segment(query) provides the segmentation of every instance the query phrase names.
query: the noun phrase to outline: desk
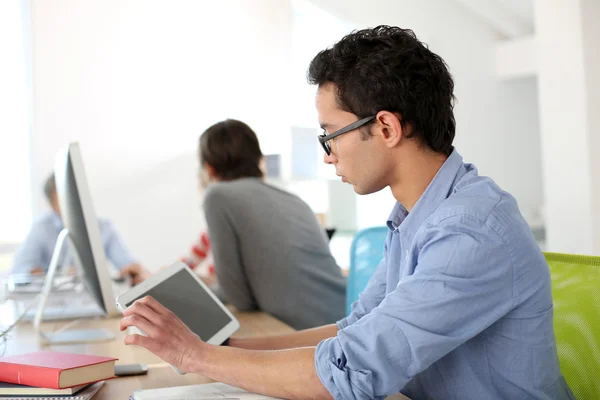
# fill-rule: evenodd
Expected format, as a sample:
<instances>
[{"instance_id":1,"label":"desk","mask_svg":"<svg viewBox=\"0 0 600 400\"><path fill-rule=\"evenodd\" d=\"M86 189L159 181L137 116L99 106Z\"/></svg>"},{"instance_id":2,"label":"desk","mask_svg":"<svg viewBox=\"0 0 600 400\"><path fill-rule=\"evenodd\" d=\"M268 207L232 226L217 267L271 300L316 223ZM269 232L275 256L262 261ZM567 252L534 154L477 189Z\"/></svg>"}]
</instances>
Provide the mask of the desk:
<instances>
[{"instance_id":1,"label":"desk","mask_svg":"<svg viewBox=\"0 0 600 400\"><path fill-rule=\"evenodd\" d=\"M133 346L124 346L123 341L125 333L119 331L119 318L111 319L82 320L72 329L84 329L105 328L115 333L117 339L109 342L84 344L42 346L30 323L20 323L11 334L6 348L5 355L19 354L41 350L61 351L90 354L118 358L117 364L141 363L149 364L149 373L145 375L118 378L107 381L104 386L92 400L106 400L127 399L135 390L188 385L213 382L208 378L193 374L181 375L177 373L167 364L145 349ZM233 312L240 323L240 329L234 336L239 337L246 337L285 334L295 330L268 314L260 312L248 313ZM44 323L41 329L48 331L63 326L66 322ZM4 313L8 304L0 307L0 314ZM402 399L406 397L392 396L387 399Z\"/></svg>"}]
</instances>

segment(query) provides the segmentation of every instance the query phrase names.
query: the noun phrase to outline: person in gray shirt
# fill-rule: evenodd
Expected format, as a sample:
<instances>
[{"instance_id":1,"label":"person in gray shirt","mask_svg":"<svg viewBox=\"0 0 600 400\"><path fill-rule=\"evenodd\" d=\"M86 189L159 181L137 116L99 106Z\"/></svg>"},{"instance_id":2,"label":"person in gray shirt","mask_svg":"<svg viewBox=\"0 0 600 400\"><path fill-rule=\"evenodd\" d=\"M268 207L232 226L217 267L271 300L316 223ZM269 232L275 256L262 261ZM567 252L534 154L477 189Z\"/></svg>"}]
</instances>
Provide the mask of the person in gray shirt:
<instances>
[{"instance_id":1,"label":"person in gray shirt","mask_svg":"<svg viewBox=\"0 0 600 400\"><path fill-rule=\"evenodd\" d=\"M256 134L246 123L235 120L225 120L210 127L200 136L199 153L201 165L210 180L204 196L204 208L215 265L217 280L225 298L241 311L260 310L267 312L296 329L305 329L335 322L344 316L346 283L340 269L330 252L326 236L309 206L298 197L264 182L260 164L263 157Z\"/></svg>"}]
</instances>

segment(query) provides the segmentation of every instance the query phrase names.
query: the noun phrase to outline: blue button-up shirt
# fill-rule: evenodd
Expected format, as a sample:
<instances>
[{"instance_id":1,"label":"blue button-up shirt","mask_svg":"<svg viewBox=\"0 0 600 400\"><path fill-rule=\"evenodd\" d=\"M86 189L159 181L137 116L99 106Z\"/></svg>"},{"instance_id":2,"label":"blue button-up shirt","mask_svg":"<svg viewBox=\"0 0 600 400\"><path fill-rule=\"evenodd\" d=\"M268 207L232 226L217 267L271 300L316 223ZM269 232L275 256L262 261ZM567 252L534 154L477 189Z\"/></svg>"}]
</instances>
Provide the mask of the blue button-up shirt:
<instances>
[{"instance_id":1,"label":"blue button-up shirt","mask_svg":"<svg viewBox=\"0 0 600 400\"><path fill-rule=\"evenodd\" d=\"M388 222L389 231L385 244L384 257L349 316L338 322L338 336L320 342L316 350L315 363L319 379L336 399L381 399L390 394L401 392L414 400L425 399L573 399L560 371L553 328L553 312L549 268L527 224L522 217L514 198L499 188L491 179L478 176L475 166L464 163L455 149L409 214L400 203L395 205Z\"/></svg>"},{"instance_id":2,"label":"blue button-up shirt","mask_svg":"<svg viewBox=\"0 0 600 400\"><path fill-rule=\"evenodd\" d=\"M52 211L40 217L33 223L32 227L25 240L16 253L13 261L12 270L13 273L26 273L37 267L47 271L57 241L58 235L63 228L62 220ZM107 220L99 219L99 226L100 234L104 247L105 254L108 260L116 267L120 269L137 261L128 250L120 236L117 232L112 224ZM62 254L59 260L59 266L69 266L73 263L70 253L70 249L65 249Z\"/></svg>"}]
</instances>

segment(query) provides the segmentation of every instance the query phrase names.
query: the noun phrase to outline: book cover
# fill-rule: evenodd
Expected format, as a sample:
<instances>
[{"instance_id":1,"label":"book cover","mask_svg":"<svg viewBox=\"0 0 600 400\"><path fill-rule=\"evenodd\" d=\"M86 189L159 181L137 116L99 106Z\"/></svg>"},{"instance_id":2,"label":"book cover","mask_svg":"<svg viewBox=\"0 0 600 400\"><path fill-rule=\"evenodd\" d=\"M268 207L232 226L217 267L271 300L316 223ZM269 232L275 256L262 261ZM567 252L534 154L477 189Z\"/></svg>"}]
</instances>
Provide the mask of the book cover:
<instances>
[{"instance_id":1,"label":"book cover","mask_svg":"<svg viewBox=\"0 0 600 400\"><path fill-rule=\"evenodd\" d=\"M10 383L54 389L61 389L90 383L114 377L114 366L116 358L103 357L87 355L45 351L0 358L0 381Z\"/></svg>"}]
</instances>

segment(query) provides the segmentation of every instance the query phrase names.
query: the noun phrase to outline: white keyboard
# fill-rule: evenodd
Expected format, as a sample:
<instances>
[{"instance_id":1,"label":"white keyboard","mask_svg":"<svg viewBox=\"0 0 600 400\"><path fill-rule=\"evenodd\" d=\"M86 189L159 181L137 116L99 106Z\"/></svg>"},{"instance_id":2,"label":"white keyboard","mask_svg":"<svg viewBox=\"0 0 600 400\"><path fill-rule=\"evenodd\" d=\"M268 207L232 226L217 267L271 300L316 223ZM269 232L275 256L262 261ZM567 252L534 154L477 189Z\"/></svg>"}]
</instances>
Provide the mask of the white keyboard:
<instances>
[{"instance_id":1,"label":"white keyboard","mask_svg":"<svg viewBox=\"0 0 600 400\"><path fill-rule=\"evenodd\" d=\"M86 291L78 293L73 292L69 293L61 292L51 294L45 307L42 321L49 321L70 320L82 318L93 318L105 315L104 311L100 308ZM116 297L129 289L128 283L122 284L113 283L113 293ZM37 311L37 306L33 306L23 316L23 321L32 321ZM21 301L15 303L15 315L21 315L29 301Z\"/></svg>"},{"instance_id":2,"label":"white keyboard","mask_svg":"<svg viewBox=\"0 0 600 400\"><path fill-rule=\"evenodd\" d=\"M22 293L33 293L33 294L41 292L45 283L45 277L34 277L27 275L11 274L7 279L7 289L9 293L17 294ZM54 278L52 292L67 292L75 290L77 284L79 284L77 277L71 276L58 276Z\"/></svg>"},{"instance_id":3,"label":"white keyboard","mask_svg":"<svg viewBox=\"0 0 600 400\"><path fill-rule=\"evenodd\" d=\"M62 306L46 306L44 310L43 321L50 321L69 320L83 318L91 318L103 316L104 312L94 303L80 305L79 303L76 307ZM37 311L37 308L30 308L25 314L22 321L32 321L34 318ZM16 313L20 315L20 312Z\"/></svg>"}]
</instances>

